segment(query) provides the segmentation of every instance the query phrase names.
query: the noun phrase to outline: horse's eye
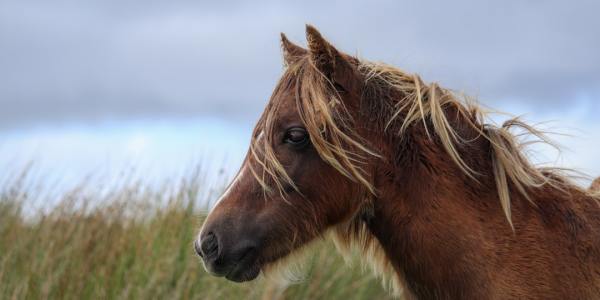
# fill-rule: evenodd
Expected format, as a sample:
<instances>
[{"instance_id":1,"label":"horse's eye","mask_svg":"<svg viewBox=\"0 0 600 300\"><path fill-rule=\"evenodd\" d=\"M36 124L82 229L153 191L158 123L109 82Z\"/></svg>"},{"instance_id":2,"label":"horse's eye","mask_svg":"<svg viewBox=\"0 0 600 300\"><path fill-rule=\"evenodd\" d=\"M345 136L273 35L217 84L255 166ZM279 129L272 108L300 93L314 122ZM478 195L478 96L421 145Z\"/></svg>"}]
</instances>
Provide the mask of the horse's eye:
<instances>
[{"instance_id":1,"label":"horse's eye","mask_svg":"<svg viewBox=\"0 0 600 300\"><path fill-rule=\"evenodd\" d=\"M307 145L309 141L309 137L308 134L305 129L299 127L288 129L284 137L283 141L286 143L296 147L302 147Z\"/></svg>"}]
</instances>

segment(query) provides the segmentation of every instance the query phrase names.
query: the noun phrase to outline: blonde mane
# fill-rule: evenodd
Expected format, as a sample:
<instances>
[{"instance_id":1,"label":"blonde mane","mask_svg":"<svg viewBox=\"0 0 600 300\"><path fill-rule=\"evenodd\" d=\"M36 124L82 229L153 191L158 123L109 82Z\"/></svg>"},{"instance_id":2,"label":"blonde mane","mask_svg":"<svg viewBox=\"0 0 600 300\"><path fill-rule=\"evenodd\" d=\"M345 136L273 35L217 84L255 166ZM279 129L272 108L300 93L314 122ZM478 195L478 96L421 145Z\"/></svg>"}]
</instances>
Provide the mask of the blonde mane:
<instances>
[{"instance_id":1,"label":"blonde mane","mask_svg":"<svg viewBox=\"0 0 600 300\"><path fill-rule=\"evenodd\" d=\"M387 116L383 130L388 132L392 128L399 128L397 135L402 137L410 127L422 123L429 138L437 137L447 153L465 175L477 182L480 174L467 164L460 153L460 146L470 142L459 135L447 117L445 109L453 107L473 130L489 142L492 150L491 157L494 177L500 202L507 220L512 228L509 184L513 185L526 199L533 203L528 193L533 189L549 185L559 190L576 189L591 196L591 192L585 190L572 183L561 168L539 168L532 165L523 153L525 147L534 141L522 141L518 138L536 138L538 142L554 145L543 132L523 122L518 118L511 118L499 126L486 122L487 113L476 103L434 83L425 84L418 75L409 74L395 67L380 63L361 61L358 67L359 72L364 78L364 94L378 94L381 98L383 108L368 108L372 110L387 110L382 115ZM367 146L364 138L359 136L354 129L353 119L333 85L306 56L288 67L273 94L272 100L284 89L295 88L296 105L315 149L323 159L345 176L362 185L366 193L376 196L377 192L363 168L368 159L381 157L378 153ZM282 196L284 183L298 189L276 157L271 146L274 117L279 107L279 103L271 100L256 127L251 144L251 153L263 168L261 176L252 171L265 190L272 191L272 182ZM516 136L511 130L517 127L523 132ZM399 98L390 95L404 95ZM400 126L390 126L399 122Z\"/></svg>"},{"instance_id":2,"label":"blonde mane","mask_svg":"<svg viewBox=\"0 0 600 300\"><path fill-rule=\"evenodd\" d=\"M284 198L283 188L285 184L289 185L298 190L296 186L276 157L272 145L274 118L280 108L280 104L272 100L283 91L295 87L296 105L301 118L309 134L313 146L320 156L324 160L345 176L361 184L371 195L376 193L370 179L366 175L362 167L369 157L379 157L377 153L364 145L364 140L352 130L352 120L349 113L341 101L340 97L332 87L332 83L305 57L296 63L287 67L280 81L274 91L270 101L255 128L250 146L252 156L264 170L260 175L251 168L253 174L266 192L272 192L274 187Z\"/></svg>"}]
</instances>

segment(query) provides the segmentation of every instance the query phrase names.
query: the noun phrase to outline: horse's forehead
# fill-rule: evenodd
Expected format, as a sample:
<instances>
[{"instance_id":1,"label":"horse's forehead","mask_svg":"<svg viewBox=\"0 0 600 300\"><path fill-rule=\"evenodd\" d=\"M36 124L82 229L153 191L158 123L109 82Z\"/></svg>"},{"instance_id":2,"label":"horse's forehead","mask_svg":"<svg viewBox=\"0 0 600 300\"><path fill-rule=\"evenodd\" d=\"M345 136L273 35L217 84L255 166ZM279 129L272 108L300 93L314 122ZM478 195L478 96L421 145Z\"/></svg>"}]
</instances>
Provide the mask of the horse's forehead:
<instances>
[{"instance_id":1,"label":"horse's forehead","mask_svg":"<svg viewBox=\"0 0 600 300\"><path fill-rule=\"evenodd\" d=\"M293 119L299 117L297 109L295 92L293 88L287 88L279 91L276 96L272 98L273 103L277 108L274 112L277 118L282 120L289 119Z\"/></svg>"}]
</instances>

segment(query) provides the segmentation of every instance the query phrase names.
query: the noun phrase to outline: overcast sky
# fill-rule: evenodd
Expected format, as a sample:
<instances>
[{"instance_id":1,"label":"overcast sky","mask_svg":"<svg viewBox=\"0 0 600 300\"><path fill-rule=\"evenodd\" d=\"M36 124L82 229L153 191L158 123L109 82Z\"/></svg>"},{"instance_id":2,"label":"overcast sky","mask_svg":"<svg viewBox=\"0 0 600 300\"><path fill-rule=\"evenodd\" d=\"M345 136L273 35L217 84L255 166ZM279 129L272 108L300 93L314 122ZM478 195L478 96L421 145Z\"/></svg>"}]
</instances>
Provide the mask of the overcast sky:
<instances>
[{"instance_id":1,"label":"overcast sky","mask_svg":"<svg viewBox=\"0 0 600 300\"><path fill-rule=\"evenodd\" d=\"M486 105L517 114L527 114L533 121L556 120L555 127L577 128L584 132L583 139L565 142L576 153L585 148L573 164L600 173L600 165L592 160L600 133L600 30L600 1L463 1L288 1L172 1L96 0L84 1L2 0L0 7L0 132L38 128L46 129L69 124L92 126L106 122L128 122L138 120L177 120L210 120L239 125L239 132L247 132L262 110L282 70L278 33L284 31L293 40L304 46L304 23L312 23L340 49L363 58L395 64L408 71L421 74L426 81L438 81L443 85L476 96Z\"/></svg>"},{"instance_id":2,"label":"overcast sky","mask_svg":"<svg viewBox=\"0 0 600 300\"><path fill-rule=\"evenodd\" d=\"M285 4L278 1L145 1L119 0L85 1L5 0L0 2L0 111L0 122L5 126L26 126L33 122L52 122L68 120L90 121L107 118L184 116L188 117L213 116L245 121L254 119L266 101L281 70L278 35L281 30L304 45L304 23L313 23L341 49L368 59L393 63L409 71L420 73L427 79L480 96L483 102L493 106L509 101L528 103L535 109L560 110L577 102L598 100L600 93L600 1L502 1L492 4L488 1L296 1Z\"/></svg>"}]
</instances>

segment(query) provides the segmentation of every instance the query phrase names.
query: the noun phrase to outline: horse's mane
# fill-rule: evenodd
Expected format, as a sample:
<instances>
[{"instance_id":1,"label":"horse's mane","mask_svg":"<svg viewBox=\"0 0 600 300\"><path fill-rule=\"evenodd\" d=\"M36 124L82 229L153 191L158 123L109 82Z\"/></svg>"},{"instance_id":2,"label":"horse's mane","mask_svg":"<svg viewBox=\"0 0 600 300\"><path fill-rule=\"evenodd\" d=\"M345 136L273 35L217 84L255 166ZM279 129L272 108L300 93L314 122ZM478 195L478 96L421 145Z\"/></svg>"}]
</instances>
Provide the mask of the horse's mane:
<instances>
[{"instance_id":1,"label":"horse's mane","mask_svg":"<svg viewBox=\"0 0 600 300\"><path fill-rule=\"evenodd\" d=\"M358 70L365 80L360 108L383 117L382 131L397 130L396 134L401 138L411 126L418 126L422 122L429 138L436 137L450 157L465 175L477 182L480 174L465 162L460 150L461 145L471 142L459 135L446 114L446 109L453 108L469 126L490 144L493 176L502 208L512 227L509 183L522 195L531 202L530 191L548 185L562 191L578 190L591 196L591 192L583 190L571 181L562 168L535 167L525 155L524 148L532 143L532 139L553 145L543 132L517 118L511 118L499 127L489 121L488 113L477 103L462 95L441 87L435 83L425 84L418 75L409 74L395 67L380 63L359 61ZM366 145L365 139L356 133L352 119L334 84L316 68L307 56L286 67L272 97L287 89L294 88L297 108L309 134L313 145L321 157L342 174L364 186L366 194L377 195L371 179L364 171L363 167L369 158L380 156L377 152ZM284 184L297 188L275 155L271 145L274 121L279 104L271 100L256 127L251 144L251 153L264 169L260 177L253 169L253 173L266 191L272 187L268 182L273 182L282 195ZM512 128L520 129L520 134L511 133Z\"/></svg>"},{"instance_id":2,"label":"horse's mane","mask_svg":"<svg viewBox=\"0 0 600 300\"><path fill-rule=\"evenodd\" d=\"M592 183L589 190L592 192L597 194L600 195L600 177L597 177Z\"/></svg>"}]
</instances>

